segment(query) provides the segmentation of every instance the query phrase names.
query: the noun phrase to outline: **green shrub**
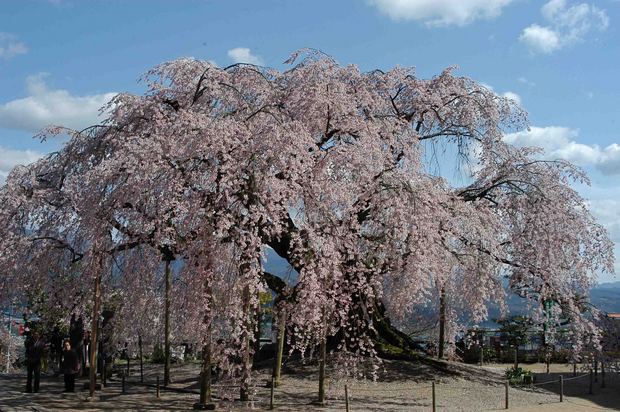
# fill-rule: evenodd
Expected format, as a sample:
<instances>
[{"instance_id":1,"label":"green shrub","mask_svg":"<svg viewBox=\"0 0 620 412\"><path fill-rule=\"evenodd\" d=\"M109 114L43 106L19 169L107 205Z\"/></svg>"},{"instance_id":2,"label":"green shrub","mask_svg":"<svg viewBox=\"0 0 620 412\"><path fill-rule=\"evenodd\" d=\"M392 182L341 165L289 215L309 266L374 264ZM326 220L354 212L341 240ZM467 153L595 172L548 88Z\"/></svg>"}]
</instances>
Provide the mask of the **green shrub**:
<instances>
[{"instance_id":1,"label":"green shrub","mask_svg":"<svg viewBox=\"0 0 620 412\"><path fill-rule=\"evenodd\" d=\"M160 363L164 363L165 359L165 356L164 351L162 347L158 342L154 347L151 358L151 362L158 364Z\"/></svg>"},{"instance_id":2,"label":"green shrub","mask_svg":"<svg viewBox=\"0 0 620 412\"><path fill-rule=\"evenodd\" d=\"M532 372L528 370L524 370L524 369L520 367L516 368L512 367L505 370L505 377L512 385L527 383L532 383Z\"/></svg>"}]
</instances>

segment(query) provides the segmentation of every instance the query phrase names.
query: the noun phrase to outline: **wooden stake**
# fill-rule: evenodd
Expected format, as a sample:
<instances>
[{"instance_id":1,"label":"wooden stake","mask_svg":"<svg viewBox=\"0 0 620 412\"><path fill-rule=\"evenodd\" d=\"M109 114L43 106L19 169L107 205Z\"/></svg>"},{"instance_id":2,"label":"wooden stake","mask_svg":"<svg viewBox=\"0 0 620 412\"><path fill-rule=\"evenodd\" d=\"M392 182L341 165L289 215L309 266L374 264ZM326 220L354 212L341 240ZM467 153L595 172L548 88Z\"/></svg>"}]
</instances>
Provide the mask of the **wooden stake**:
<instances>
[{"instance_id":1,"label":"wooden stake","mask_svg":"<svg viewBox=\"0 0 620 412\"><path fill-rule=\"evenodd\" d=\"M94 397L96 382L97 349L98 327L101 293L101 281L102 259L100 256L95 269L96 271L94 283L93 310L92 314L91 337L91 342L89 378L90 383L89 388L89 393L91 398Z\"/></svg>"},{"instance_id":2,"label":"wooden stake","mask_svg":"<svg viewBox=\"0 0 620 412\"><path fill-rule=\"evenodd\" d=\"M278 326L278 330L277 353L275 361L274 370L275 383L276 387L280 385L281 379L281 373L284 345L286 326L286 314L285 309L281 309L280 314L280 320Z\"/></svg>"},{"instance_id":3,"label":"wooden stake","mask_svg":"<svg viewBox=\"0 0 620 412\"><path fill-rule=\"evenodd\" d=\"M509 409L509 382L507 379L505 382L505 409Z\"/></svg>"},{"instance_id":4,"label":"wooden stake","mask_svg":"<svg viewBox=\"0 0 620 412\"><path fill-rule=\"evenodd\" d=\"M143 363L143 358L142 343L142 339L140 334L138 343L139 345L140 366L140 380L142 384L144 382Z\"/></svg>"},{"instance_id":5,"label":"wooden stake","mask_svg":"<svg viewBox=\"0 0 620 412\"><path fill-rule=\"evenodd\" d=\"M435 412L436 410L436 392L435 383L433 380L432 385L432 411Z\"/></svg>"},{"instance_id":6,"label":"wooden stake","mask_svg":"<svg viewBox=\"0 0 620 412\"><path fill-rule=\"evenodd\" d=\"M164 381L164 387L168 386L170 382L171 352L170 342L171 334L170 316L171 296L170 298L172 279L172 275L170 267L170 260L166 259L165 262L165 305L164 312L165 310L164 329Z\"/></svg>"},{"instance_id":7,"label":"wooden stake","mask_svg":"<svg viewBox=\"0 0 620 412\"><path fill-rule=\"evenodd\" d=\"M270 408L268 409L273 410L274 408L274 395L275 383L275 379L273 376L271 381L270 396Z\"/></svg>"}]
</instances>

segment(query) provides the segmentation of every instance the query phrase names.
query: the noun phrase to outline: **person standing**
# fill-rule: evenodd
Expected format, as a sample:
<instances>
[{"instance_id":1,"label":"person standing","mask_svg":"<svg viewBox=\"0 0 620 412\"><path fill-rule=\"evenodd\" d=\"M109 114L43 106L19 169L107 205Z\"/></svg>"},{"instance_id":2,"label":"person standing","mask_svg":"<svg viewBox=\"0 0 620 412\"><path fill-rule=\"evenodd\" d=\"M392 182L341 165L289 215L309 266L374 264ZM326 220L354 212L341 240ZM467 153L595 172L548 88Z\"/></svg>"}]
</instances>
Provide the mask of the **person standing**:
<instances>
[{"instance_id":1,"label":"person standing","mask_svg":"<svg viewBox=\"0 0 620 412\"><path fill-rule=\"evenodd\" d=\"M32 334L26 341L26 354L27 380L26 391L27 393L38 392L40 384L41 360L45 346L45 342L38 332L32 332ZM34 381L34 388L33 385L33 379Z\"/></svg>"},{"instance_id":2,"label":"person standing","mask_svg":"<svg viewBox=\"0 0 620 412\"><path fill-rule=\"evenodd\" d=\"M75 381L76 377L80 370L80 361L78 356L74 349L72 349L70 340L65 340L64 344L64 348L62 354L62 358L61 369L64 375L65 392L75 392Z\"/></svg>"}]
</instances>

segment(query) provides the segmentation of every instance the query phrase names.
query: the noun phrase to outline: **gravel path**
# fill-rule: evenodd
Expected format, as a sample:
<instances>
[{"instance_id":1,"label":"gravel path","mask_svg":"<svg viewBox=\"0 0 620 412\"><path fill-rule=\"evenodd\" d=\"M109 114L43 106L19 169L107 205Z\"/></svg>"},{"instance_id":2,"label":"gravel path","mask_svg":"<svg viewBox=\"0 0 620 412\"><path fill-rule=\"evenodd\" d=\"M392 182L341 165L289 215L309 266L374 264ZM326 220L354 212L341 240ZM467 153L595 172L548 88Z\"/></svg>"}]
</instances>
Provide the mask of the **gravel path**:
<instances>
[{"instance_id":1,"label":"gravel path","mask_svg":"<svg viewBox=\"0 0 620 412\"><path fill-rule=\"evenodd\" d=\"M431 411L432 394L431 379L436 378L437 411L465 411L504 410L505 388L502 382L504 365L490 365L483 368L451 363L441 373L429 367L404 362L388 361L378 383L348 382L350 411ZM25 375L0 375L0 411L136 410L143 411L170 410L189 410L198 397L194 393L198 388L197 381L198 365L175 366L172 375L175 381L170 387L178 391L162 391L159 400L155 395L155 388L130 384L126 394L122 394L120 380L112 380L93 402L86 401L87 391L81 390L75 394L62 394L62 377L42 377L41 392L35 395L22 393L25 382ZM606 379L607 387L603 389L596 382L594 395L588 395L589 377L565 381L564 402L559 404L559 373L569 378L573 371L561 366L554 366L550 375L537 373L537 382L555 381L553 383L531 388L509 388L510 409L517 411L579 411L620 410L620 379L617 374L608 374ZM287 365L282 385L275 391L275 409L279 411L344 411L344 385L332 382L329 388L329 404L324 408L313 404L317 391L316 366ZM269 369L256 373L256 385L252 405L239 402L219 402L220 410L268 410L270 393L265 384L270 380ZM161 367L147 366L144 379L151 384L155 382L157 374L161 374ZM134 367L131 374L131 380L139 381L139 375ZM542 366L526 365L527 369L543 371ZM220 389L216 387L213 395L218 396Z\"/></svg>"}]
</instances>

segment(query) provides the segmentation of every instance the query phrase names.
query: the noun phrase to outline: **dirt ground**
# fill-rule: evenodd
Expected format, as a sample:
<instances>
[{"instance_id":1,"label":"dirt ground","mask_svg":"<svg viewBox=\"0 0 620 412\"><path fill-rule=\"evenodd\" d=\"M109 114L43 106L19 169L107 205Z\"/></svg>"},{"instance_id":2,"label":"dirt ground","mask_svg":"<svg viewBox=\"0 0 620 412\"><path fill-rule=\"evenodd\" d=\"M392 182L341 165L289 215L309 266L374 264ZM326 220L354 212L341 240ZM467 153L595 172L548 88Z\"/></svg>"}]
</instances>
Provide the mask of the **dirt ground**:
<instances>
[{"instance_id":1,"label":"dirt ground","mask_svg":"<svg viewBox=\"0 0 620 412\"><path fill-rule=\"evenodd\" d=\"M464 411L503 410L505 405L505 387L503 383L503 372L510 365L486 365L482 368L450 362L442 372L424 365L387 360L380 372L379 382L348 381L350 411L430 411L432 403L431 381L435 381L437 411ZM123 394L120 380L115 378L91 401L87 400L87 391L81 388L84 381L79 383L80 391L74 394L64 394L62 377L43 376L39 394L24 394L25 374L0 375L0 411L69 411L76 410L179 411L191 410L193 403L198 400L197 365L175 366L171 374L174 381L170 390L162 390L160 398L156 397L155 383L157 375L162 376L161 366L148 365L145 371L145 382L154 386L138 385L139 375L137 368L133 367L127 385L127 393ZM601 389L602 377L598 375L598 382L593 383L594 395L588 395L589 377L578 372L576 379L572 379L572 367L564 365L553 365L549 375L544 373L544 365L522 365L536 373L536 386L509 389L509 406L512 411L587 411L620 410L620 378L617 373L606 373L606 387ZM290 364L285 366L282 385L275 390L275 411L344 411L344 382L329 381L329 404L325 408L314 405L317 395L317 374L315 365ZM216 400L219 410L265 410L269 408L270 391L265 384L270 380L269 368L256 373L253 402L246 403ZM215 384L214 397L237 393L237 388L224 388ZM559 402L559 375L564 375L564 402Z\"/></svg>"}]
</instances>

